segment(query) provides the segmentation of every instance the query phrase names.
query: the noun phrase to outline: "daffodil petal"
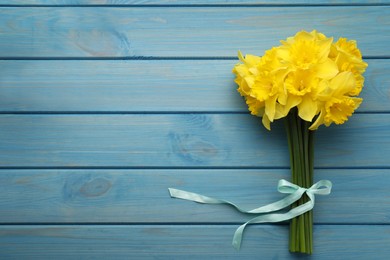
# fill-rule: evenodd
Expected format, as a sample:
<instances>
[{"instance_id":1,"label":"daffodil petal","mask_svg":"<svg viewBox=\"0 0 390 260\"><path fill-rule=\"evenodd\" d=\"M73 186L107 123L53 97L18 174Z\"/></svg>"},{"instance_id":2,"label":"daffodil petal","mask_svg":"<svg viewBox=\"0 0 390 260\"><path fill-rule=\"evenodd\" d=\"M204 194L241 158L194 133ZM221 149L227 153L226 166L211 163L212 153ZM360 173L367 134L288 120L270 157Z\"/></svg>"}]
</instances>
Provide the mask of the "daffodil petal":
<instances>
[{"instance_id":1,"label":"daffodil petal","mask_svg":"<svg viewBox=\"0 0 390 260\"><path fill-rule=\"evenodd\" d=\"M315 101L308 95L306 95L302 97L302 101L301 102L298 106L298 111L299 117L306 121L311 122L316 114L318 109L318 105L317 101Z\"/></svg>"},{"instance_id":2,"label":"daffodil petal","mask_svg":"<svg viewBox=\"0 0 390 260\"><path fill-rule=\"evenodd\" d=\"M327 38L321 41L320 41L319 45L320 49L319 60L320 62L324 62L327 58L329 54L331 45L333 41L333 40L332 36L331 38Z\"/></svg>"},{"instance_id":3,"label":"daffodil petal","mask_svg":"<svg viewBox=\"0 0 390 260\"><path fill-rule=\"evenodd\" d=\"M325 111L321 111L315 121L309 128L309 130L317 130L320 125L323 124L324 120Z\"/></svg>"},{"instance_id":4,"label":"daffodil petal","mask_svg":"<svg viewBox=\"0 0 390 260\"><path fill-rule=\"evenodd\" d=\"M262 123L267 130L271 130L270 125L270 121L266 114L265 113L262 117Z\"/></svg>"},{"instance_id":5,"label":"daffodil petal","mask_svg":"<svg viewBox=\"0 0 390 260\"><path fill-rule=\"evenodd\" d=\"M330 83L330 86L334 92L334 96L341 96L352 91L355 87L356 84L355 79L352 73L353 72L345 71L347 72L342 72L332 79Z\"/></svg>"},{"instance_id":6,"label":"daffodil petal","mask_svg":"<svg viewBox=\"0 0 390 260\"><path fill-rule=\"evenodd\" d=\"M275 116L276 108L276 100L277 96L273 96L265 101L265 113L271 122L273 122Z\"/></svg>"},{"instance_id":7,"label":"daffodil petal","mask_svg":"<svg viewBox=\"0 0 390 260\"><path fill-rule=\"evenodd\" d=\"M241 62L245 62L245 59L241 51L239 49L238 53L238 57Z\"/></svg>"},{"instance_id":8,"label":"daffodil petal","mask_svg":"<svg viewBox=\"0 0 390 260\"><path fill-rule=\"evenodd\" d=\"M330 79L337 75L337 74L339 71L336 63L330 59L326 59L326 61L315 66L314 70L317 77L323 79Z\"/></svg>"}]
</instances>

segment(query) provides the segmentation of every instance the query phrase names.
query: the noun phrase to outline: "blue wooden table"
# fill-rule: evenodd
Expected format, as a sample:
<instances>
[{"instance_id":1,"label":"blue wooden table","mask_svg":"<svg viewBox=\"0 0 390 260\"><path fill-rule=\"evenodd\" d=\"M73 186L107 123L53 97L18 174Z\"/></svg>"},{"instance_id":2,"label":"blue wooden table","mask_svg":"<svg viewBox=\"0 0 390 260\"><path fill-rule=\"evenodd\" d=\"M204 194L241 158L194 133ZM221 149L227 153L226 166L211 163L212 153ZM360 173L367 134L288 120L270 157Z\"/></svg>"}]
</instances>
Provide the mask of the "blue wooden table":
<instances>
[{"instance_id":1,"label":"blue wooden table","mask_svg":"<svg viewBox=\"0 0 390 260\"><path fill-rule=\"evenodd\" d=\"M311 259L384 259L390 256L390 47L390 2L386 0L359 1L343 0L256 1L246 0L185 1L79 0L0 0L0 259L82 259L86 258L127 259L216 259L296 259L288 251L288 223L253 225L246 231L241 251L234 250L231 245L232 234L248 217L223 206L202 205L169 198L167 187L174 187L230 200L250 209L282 198L276 191L277 181L282 178L290 179L288 152L283 125L276 123L270 133L264 129L259 119L249 115L245 103L236 91L231 69L237 62L236 51L261 55L266 50L300 30L316 29L336 39L341 36L356 40L368 64L363 94L364 102L355 115L344 125L318 130L316 142L315 180L330 179L335 185L329 197L319 197L314 211L315 223L314 232L315 252Z\"/></svg>"}]
</instances>

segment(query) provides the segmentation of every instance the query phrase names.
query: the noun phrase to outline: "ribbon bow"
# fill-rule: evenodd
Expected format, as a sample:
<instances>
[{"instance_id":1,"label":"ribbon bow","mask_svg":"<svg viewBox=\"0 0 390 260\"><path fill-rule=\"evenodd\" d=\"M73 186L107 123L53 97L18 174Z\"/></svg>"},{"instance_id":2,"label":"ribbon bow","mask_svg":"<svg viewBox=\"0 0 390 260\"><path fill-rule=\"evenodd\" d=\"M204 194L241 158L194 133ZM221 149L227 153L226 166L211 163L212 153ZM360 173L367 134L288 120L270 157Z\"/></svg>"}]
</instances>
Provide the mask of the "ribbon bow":
<instances>
[{"instance_id":1,"label":"ribbon bow","mask_svg":"<svg viewBox=\"0 0 390 260\"><path fill-rule=\"evenodd\" d=\"M291 219L311 210L314 206L315 202L315 195L327 195L331 193L332 183L328 180L320 180L309 188L304 188L283 179L279 180L277 189L280 193L289 194L289 195L282 199L273 203L257 208L250 210L245 210L231 202L225 200L217 199L194 193L171 188L168 189L171 197L206 204L227 204L233 207L240 212L250 214L263 214L253 218L246 222L236 229L233 239L232 244L235 249L240 249L243 233L245 228L248 224L263 223L269 222L270 223L280 222ZM289 206L301 198L305 192L309 198L309 201L292 209L285 213L273 213Z\"/></svg>"}]
</instances>

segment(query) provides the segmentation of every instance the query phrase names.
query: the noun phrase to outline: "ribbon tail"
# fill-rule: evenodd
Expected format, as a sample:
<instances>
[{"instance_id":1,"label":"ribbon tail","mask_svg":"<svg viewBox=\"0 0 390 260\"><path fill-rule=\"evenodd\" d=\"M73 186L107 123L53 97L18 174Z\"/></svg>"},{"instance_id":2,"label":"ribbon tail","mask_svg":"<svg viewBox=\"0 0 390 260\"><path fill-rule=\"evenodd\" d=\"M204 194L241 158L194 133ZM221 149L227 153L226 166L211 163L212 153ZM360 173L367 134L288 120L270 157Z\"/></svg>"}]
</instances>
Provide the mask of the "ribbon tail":
<instances>
[{"instance_id":1,"label":"ribbon tail","mask_svg":"<svg viewBox=\"0 0 390 260\"><path fill-rule=\"evenodd\" d=\"M209 197L199 194L185 191L172 188L168 188L171 197L195 202L205 204L226 204L231 206L235 208L239 211L244 213L248 212L244 210L239 207L233 203L228 201Z\"/></svg>"},{"instance_id":2,"label":"ribbon tail","mask_svg":"<svg viewBox=\"0 0 390 260\"><path fill-rule=\"evenodd\" d=\"M247 221L244 225L243 223L240 227L239 226L236 230L233 237L232 246L237 250L239 250L240 249L242 240L243 232L245 228L248 223Z\"/></svg>"},{"instance_id":3,"label":"ribbon tail","mask_svg":"<svg viewBox=\"0 0 390 260\"><path fill-rule=\"evenodd\" d=\"M248 224L271 223L280 222L292 219L309 211L314 207L314 195L309 193L308 195L311 200L285 213L272 213L264 215L259 216L251 219L244 224L237 228L234 234L232 244L235 249L239 250L240 248L243 235L245 229Z\"/></svg>"},{"instance_id":4,"label":"ribbon tail","mask_svg":"<svg viewBox=\"0 0 390 260\"><path fill-rule=\"evenodd\" d=\"M250 210L246 210L241 208L235 204L229 201L209 197L199 194L185 191L172 188L168 188L171 197L200 203L205 204L227 204L233 207L240 212L248 214L256 214L267 213L277 211L285 208L301 198L301 197L306 190L301 188L284 198L280 200L270 204Z\"/></svg>"},{"instance_id":5,"label":"ribbon tail","mask_svg":"<svg viewBox=\"0 0 390 260\"><path fill-rule=\"evenodd\" d=\"M168 188L170 195L173 198L178 198L180 199L192 201L205 204L211 204L230 203L222 200L216 199L202 195L195 193L185 191L172 188Z\"/></svg>"}]
</instances>

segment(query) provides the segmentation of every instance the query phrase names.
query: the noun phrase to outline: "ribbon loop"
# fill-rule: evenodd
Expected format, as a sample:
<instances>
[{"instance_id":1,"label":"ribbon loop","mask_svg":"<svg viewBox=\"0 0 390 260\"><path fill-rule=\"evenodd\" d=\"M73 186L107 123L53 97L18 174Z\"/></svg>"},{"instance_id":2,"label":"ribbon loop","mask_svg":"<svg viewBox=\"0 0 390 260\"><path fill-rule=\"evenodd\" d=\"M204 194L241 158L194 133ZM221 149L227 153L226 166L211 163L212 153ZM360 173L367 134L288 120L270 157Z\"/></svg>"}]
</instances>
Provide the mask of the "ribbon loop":
<instances>
[{"instance_id":1,"label":"ribbon loop","mask_svg":"<svg viewBox=\"0 0 390 260\"><path fill-rule=\"evenodd\" d=\"M307 191L317 195L327 195L331 193L332 185L332 183L328 180L321 180L311 186Z\"/></svg>"},{"instance_id":2,"label":"ribbon loop","mask_svg":"<svg viewBox=\"0 0 390 260\"><path fill-rule=\"evenodd\" d=\"M170 196L173 198L177 198L207 204L227 204L235 208L242 213L257 214L263 214L249 220L236 229L234 235L232 244L234 248L238 249L240 248L243 234L245 228L248 224L263 223L269 222L270 223L280 222L288 220L303 214L313 209L315 201L315 195L327 195L331 193L332 183L328 180L321 180L313 185L309 188L303 188L297 185L282 179L278 183L278 191L285 194L290 194L282 199L273 203L257 208L250 210L245 210L231 202L224 200L216 199L195 193L169 188ZM304 193L308 194L309 201L292 209L285 213L274 213L289 206L301 198Z\"/></svg>"},{"instance_id":3,"label":"ribbon loop","mask_svg":"<svg viewBox=\"0 0 390 260\"><path fill-rule=\"evenodd\" d=\"M301 188L297 185L290 182L284 179L280 179L278 183L278 187L277 188L280 193L290 193L290 194L296 191Z\"/></svg>"}]
</instances>

